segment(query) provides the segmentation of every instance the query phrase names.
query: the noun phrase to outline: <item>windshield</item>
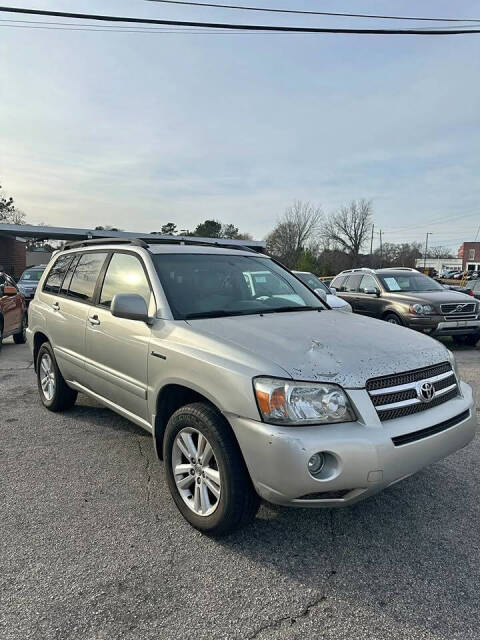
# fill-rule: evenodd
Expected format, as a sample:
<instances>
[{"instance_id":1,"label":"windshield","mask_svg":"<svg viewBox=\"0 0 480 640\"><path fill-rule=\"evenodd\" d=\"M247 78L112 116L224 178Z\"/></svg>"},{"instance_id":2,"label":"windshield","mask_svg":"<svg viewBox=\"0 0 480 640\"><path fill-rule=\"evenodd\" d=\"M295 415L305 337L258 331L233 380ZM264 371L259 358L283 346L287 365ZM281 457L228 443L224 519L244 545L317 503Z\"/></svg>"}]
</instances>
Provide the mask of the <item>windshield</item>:
<instances>
[{"instance_id":1,"label":"windshield","mask_svg":"<svg viewBox=\"0 0 480 640\"><path fill-rule=\"evenodd\" d=\"M32 282L38 282L43 274L43 270L26 270L21 276L19 282L29 281Z\"/></svg>"},{"instance_id":2,"label":"windshield","mask_svg":"<svg viewBox=\"0 0 480 640\"><path fill-rule=\"evenodd\" d=\"M258 256L198 254L159 254L152 257L171 309L175 319L187 319L296 311L321 310L325 308L317 297L288 271L267 258Z\"/></svg>"},{"instance_id":3,"label":"windshield","mask_svg":"<svg viewBox=\"0 0 480 640\"><path fill-rule=\"evenodd\" d=\"M411 272L404 274L377 274L386 290L390 292L397 292L395 291L408 292L438 291L443 290L442 286L431 278L423 274L416 272Z\"/></svg>"},{"instance_id":4,"label":"windshield","mask_svg":"<svg viewBox=\"0 0 480 640\"><path fill-rule=\"evenodd\" d=\"M304 282L309 288L313 289L322 289L325 293L329 294L330 292L327 286L322 282L314 275L310 273L303 273L295 272L298 278Z\"/></svg>"}]
</instances>

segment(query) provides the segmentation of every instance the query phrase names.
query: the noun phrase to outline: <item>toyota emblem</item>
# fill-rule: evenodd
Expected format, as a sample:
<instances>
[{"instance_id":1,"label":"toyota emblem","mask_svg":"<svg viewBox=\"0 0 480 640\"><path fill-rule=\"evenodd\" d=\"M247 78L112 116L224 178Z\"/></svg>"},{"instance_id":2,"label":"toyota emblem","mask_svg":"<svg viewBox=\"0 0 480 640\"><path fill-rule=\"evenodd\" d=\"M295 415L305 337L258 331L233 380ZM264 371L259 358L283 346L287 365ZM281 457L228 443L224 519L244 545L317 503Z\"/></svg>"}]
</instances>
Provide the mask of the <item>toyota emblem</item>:
<instances>
[{"instance_id":1,"label":"toyota emblem","mask_svg":"<svg viewBox=\"0 0 480 640\"><path fill-rule=\"evenodd\" d=\"M417 395L420 400L425 403L431 402L435 394L435 390L433 384L429 382L424 382L417 387Z\"/></svg>"}]
</instances>

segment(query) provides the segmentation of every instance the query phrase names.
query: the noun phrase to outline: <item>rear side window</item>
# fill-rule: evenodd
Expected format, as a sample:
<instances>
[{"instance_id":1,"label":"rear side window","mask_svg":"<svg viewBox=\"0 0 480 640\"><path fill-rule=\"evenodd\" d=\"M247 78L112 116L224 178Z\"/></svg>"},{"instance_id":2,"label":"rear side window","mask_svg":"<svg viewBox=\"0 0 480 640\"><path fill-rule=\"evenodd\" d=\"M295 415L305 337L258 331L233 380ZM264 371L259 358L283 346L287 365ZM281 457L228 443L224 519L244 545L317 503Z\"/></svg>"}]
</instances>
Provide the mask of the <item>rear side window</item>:
<instances>
[{"instance_id":1,"label":"rear side window","mask_svg":"<svg viewBox=\"0 0 480 640\"><path fill-rule=\"evenodd\" d=\"M130 254L120 253L115 253L112 258L107 269L100 298L100 304L109 309L115 294L137 294L143 297L148 307L150 302L150 297L151 293L148 281L142 266L138 258Z\"/></svg>"},{"instance_id":2,"label":"rear side window","mask_svg":"<svg viewBox=\"0 0 480 640\"><path fill-rule=\"evenodd\" d=\"M358 291L362 275L354 275L349 277L345 287L345 291L348 292L356 292Z\"/></svg>"},{"instance_id":3,"label":"rear side window","mask_svg":"<svg viewBox=\"0 0 480 640\"><path fill-rule=\"evenodd\" d=\"M55 294L59 292L60 287L63 281L65 274L72 259L72 255L63 255L58 258L51 269L43 286L43 291L49 293Z\"/></svg>"},{"instance_id":4,"label":"rear side window","mask_svg":"<svg viewBox=\"0 0 480 640\"><path fill-rule=\"evenodd\" d=\"M69 287L68 296L83 302L92 302L96 284L100 271L104 263L107 253L99 253L89 252L82 255L79 260L76 267Z\"/></svg>"},{"instance_id":5,"label":"rear side window","mask_svg":"<svg viewBox=\"0 0 480 640\"><path fill-rule=\"evenodd\" d=\"M60 293L63 295L67 294L75 269L81 256L79 255L75 255L69 266L60 289Z\"/></svg>"},{"instance_id":6,"label":"rear side window","mask_svg":"<svg viewBox=\"0 0 480 640\"><path fill-rule=\"evenodd\" d=\"M330 287L332 287L336 288L336 290L340 292L345 290L344 287L345 282L347 278L347 276L338 276L330 283Z\"/></svg>"}]
</instances>

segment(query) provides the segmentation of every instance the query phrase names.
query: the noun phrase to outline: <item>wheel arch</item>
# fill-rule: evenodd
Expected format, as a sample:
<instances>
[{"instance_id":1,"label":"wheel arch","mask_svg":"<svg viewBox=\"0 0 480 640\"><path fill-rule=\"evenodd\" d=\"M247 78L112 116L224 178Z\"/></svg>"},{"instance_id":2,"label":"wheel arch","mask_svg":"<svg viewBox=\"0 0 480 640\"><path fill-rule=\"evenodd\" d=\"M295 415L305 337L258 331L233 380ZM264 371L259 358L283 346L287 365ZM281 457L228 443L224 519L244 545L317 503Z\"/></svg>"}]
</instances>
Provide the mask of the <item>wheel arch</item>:
<instances>
[{"instance_id":1,"label":"wheel arch","mask_svg":"<svg viewBox=\"0 0 480 640\"><path fill-rule=\"evenodd\" d=\"M173 413L183 406L197 402L203 403L215 409L219 415L223 416L222 412L217 405L206 396L194 389L185 385L177 383L169 383L160 389L156 402L156 411L153 432L154 446L158 458L163 460L163 440L166 426ZM226 427L230 428L225 418Z\"/></svg>"},{"instance_id":2,"label":"wheel arch","mask_svg":"<svg viewBox=\"0 0 480 640\"><path fill-rule=\"evenodd\" d=\"M37 331L34 335L33 342L33 361L35 373L37 369L37 358L40 348L45 342L49 342L49 339L47 335L41 331Z\"/></svg>"}]
</instances>

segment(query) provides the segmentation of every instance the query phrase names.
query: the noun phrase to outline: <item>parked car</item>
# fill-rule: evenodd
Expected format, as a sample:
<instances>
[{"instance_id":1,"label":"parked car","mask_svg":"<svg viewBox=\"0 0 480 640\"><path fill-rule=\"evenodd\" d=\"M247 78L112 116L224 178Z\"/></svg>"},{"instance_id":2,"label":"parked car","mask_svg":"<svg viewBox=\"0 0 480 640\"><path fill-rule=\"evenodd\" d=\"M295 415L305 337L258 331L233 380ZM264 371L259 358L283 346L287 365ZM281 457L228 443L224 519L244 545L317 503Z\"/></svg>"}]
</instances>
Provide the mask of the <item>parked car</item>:
<instances>
[{"instance_id":1,"label":"parked car","mask_svg":"<svg viewBox=\"0 0 480 640\"><path fill-rule=\"evenodd\" d=\"M25 270L20 277L17 284L18 288L25 298L28 306L30 302L33 298L39 281L47 265L31 266Z\"/></svg>"},{"instance_id":2,"label":"parked car","mask_svg":"<svg viewBox=\"0 0 480 640\"><path fill-rule=\"evenodd\" d=\"M466 290L470 295L475 297L475 298L480 300L480 279L476 279L476 280L469 282L467 286L465 288Z\"/></svg>"},{"instance_id":3,"label":"parked car","mask_svg":"<svg viewBox=\"0 0 480 640\"><path fill-rule=\"evenodd\" d=\"M305 284L319 295L321 299L325 300L332 309L345 312L352 312L352 308L349 303L334 294L328 286L327 286L314 275L311 272L297 271L292 272Z\"/></svg>"},{"instance_id":4,"label":"parked car","mask_svg":"<svg viewBox=\"0 0 480 640\"><path fill-rule=\"evenodd\" d=\"M12 335L16 344L20 344L26 342L26 336L25 332L27 319L25 298L19 291L13 278L4 272L0 272L0 351L2 346L2 340Z\"/></svg>"},{"instance_id":5,"label":"parked car","mask_svg":"<svg viewBox=\"0 0 480 640\"><path fill-rule=\"evenodd\" d=\"M406 268L374 269L355 269L342 272L333 280L332 285L337 291L339 295L351 304L355 313L385 320L390 323L405 326L433 336L452 336L455 342L474 346L480 340L480 313L479 304L467 295L456 291L446 290L443 286L427 276L413 269Z\"/></svg>"},{"instance_id":6,"label":"parked car","mask_svg":"<svg viewBox=\"0 0 480 640\"><path fill-rule=\"evenodd\" d=\"M40 399L47 409L58 412L73 406L80 391L151 432L157 453L164 461L166 480L177 508L191 525L213 535L224 534L253 519L261 497L275 504L306 507L335 507L353 504L465 446L475 436L476 416L471 387L459 380L453 353L429 337L383 322L349 314L327 312L321 300L294 275L267 256L236 246L198 244L194 239L181 243L170 241L88 241L66 245L45 272L30 307L27 334L36 369ZM249 284L253 273L255 281L255 291Z\"/></svg>"}]
</instances>

